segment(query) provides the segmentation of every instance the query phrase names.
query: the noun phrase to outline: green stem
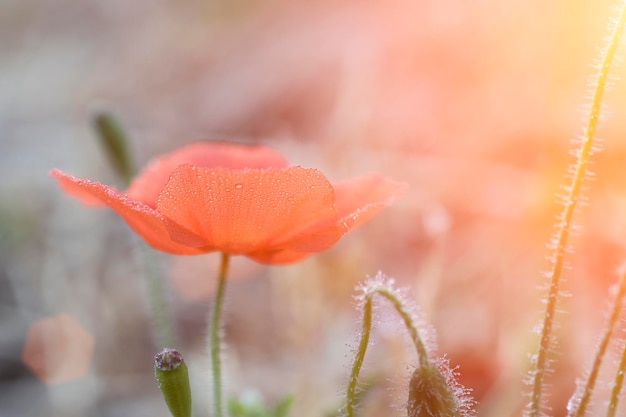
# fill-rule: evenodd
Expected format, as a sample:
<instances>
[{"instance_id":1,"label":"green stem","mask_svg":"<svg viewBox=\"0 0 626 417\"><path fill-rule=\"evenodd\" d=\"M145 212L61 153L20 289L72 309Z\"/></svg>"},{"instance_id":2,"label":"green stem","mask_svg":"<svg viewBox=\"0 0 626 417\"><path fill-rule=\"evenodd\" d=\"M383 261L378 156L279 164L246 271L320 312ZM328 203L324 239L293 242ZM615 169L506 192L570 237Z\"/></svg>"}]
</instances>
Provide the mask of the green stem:
<instances>
[{"instance_id":1,"label":"green stem","mask_svg":"<svg viewBox=\"0 0 626 417\"><path fill-rule=\"evenodd\" d=\"M223 413L222 398L222 390L221 367L220 355L221 343L221 318L224 295L225 291L226 277L230 259L229 255L222 253L217 286L212 314L210 333L210 354L212 362L213 391L214 411L214 417L222 417Z\"/></svg>"},{"instance_id":2,"label":"green stem","mask_svg":"<svg viewBox=\"0 0 626 417\"><path fill-rule=\"evenodd\" d=\"M353 417L354 413L354 409L356 385L358 380L358 376L360 372L367 348L371 332L372 316L372 299L371 298L366 298L363 306L363 313L361 339L359 345L354 361L351 372L347 389L346 398L346 417Z\"/></svg>"},{"instance_id":3,"label":"green stem","mask_svg":"<svg viewBox=\"0 0 626 417\"><path fill-rule=\"evenodd\" d=\"M420 366L429 365L428 353L419 335L419 333L413 317L403 303L401 299L391 287L384 283L376 283L365 290L363 304L363 313L361 337L352 367L347 388L345 413L346 417L353 417L356 398L355 392L359 374L363 363L366 351L368 346L371 333L372 320L373 295L378 294L390 301L398 313L402 318L414 344L419 360Z\"/></svg>"},{"instance_id":4,"label":"green stem","mask_svg":"<svg viewBox=\"0 0 626 417\"><path fill-rule=\"evenodd\" d=\"M614 417L616 412L617 407L619 400L619 396L623 384L624 376L626 369L626 345L623 350L621 359L616 375L611 393L609 404L606 416L609 417Z\"/></svg>"},{"instance_id":5,"label":"green stem","mask_svg":"<svg viewBox=\"0 0 626 417\"><path fill-rule=\"evenodd\" d=\"M584 416L596 383L597 378L603 359L605 355L613 332L615 327L618 322L619 316L622 309L624 296L626 293L626 270L620 277L617 291L606 328L598 347L591 370L588 376L583 393L577 406L573 413L568 413L569 416L580 417Z\"/></svg>"},{"instance_id":6,"label":"green stem","mask_svg":"<svg viewBox=\"0 0 626 417\"><path fill-rule=\"evenodd\" d=\"M415 347L419 360L421 366L428 365L429 361L426 349L419 335L417 327L411 314L406 308L399 297L388 287L380 286L382 287L377 288L375 292L389 300L403 320Z\"/></svg>"},{"instance_id":7,"label":"green stem","mask_svg":"<svg viewBox=\"0 0 626 417\"><path fill-rule=\"evenodd\" d=\"M155 335L157 344L162 348L167 347L174 348L176 344L176 339L174 333L163 280L158 267L156 265L158 260L156 255L153 250L141 241L139 246L144 267L144 274L148 291L151 309L154 322Z\"/></svg>"},{"instance_id":8,"label":"green stem","mask_svg":"<svg viewBox=\"0 0 626 417\"><path fill-rule=\"evenodd\" d=\"M93 115L93 125L101 145L112 167L123 183L124 187L128 188L137 172L130 150L130 142L123 126L114 114L105 111L101 111ZM158 259L153 252L143 241L139 244L148 294L150 302L151 311L154 322L154 335L157 345L162 348L169 347L174 349L176 341L167 301L164 280L157 265Z\"/></svg>"},{"instance_id":9,"label":"green stem","mask_svg":"<svg viewBox=\"0 0 626 417\"><path fill-rule=\"evenodd\" d=\"M587 166L592 154L596 130L609 71L622 35L626 18L626 3L624 3L618 20L597 75L596 85L587 126L585 130L574 173L571 181L556 235L552 266L549 276L549 285L543 322L534 367L531 372L532 378L532 391L527 416L532 417L537 417L541 414L542 402L542 392L547 366L547 359L550 348L553 327L564 257L566 249L573 216L580 194L582 183L587 171Z\"/></svg>"}]
</instances>

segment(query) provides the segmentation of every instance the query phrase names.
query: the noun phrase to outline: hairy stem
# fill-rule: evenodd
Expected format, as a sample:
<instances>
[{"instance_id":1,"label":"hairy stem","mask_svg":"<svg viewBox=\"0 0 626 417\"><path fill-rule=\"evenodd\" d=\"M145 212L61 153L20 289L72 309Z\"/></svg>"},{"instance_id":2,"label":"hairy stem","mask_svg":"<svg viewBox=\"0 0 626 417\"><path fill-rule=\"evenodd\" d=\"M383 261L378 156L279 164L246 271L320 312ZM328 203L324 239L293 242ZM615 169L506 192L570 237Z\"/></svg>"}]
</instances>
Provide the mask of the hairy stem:
<instances>
[{"instance_id":1,"label":"hairy stem","mask_svg":"<svg viewBox=\"0 0 626 417\"><path fill-rule=\"evenodd\" d=\"M172 348L175 347L176 341L166 295L165 286L157 264L158 260L155 253L144 242L140 242L139 246L144 267L144 275L146 282L154 324L154 329L156 341L161 348L168 347Z\"/></svg>"},{"instance_id":2,"label":"hairy stem","mask_svg":"<svg viewBox=\"0 0 626 417\"><path fill-rule=\"evenodd\" d=\"M419 359L420 365L426 365L429 363L428 354L424 345L419 335L417 327L411 314L406 308L399 297L389 288L382 285L381 287L377 288L375 292L376 293L389 300L403 320L406 328L408 331L415 347ZM374 291L370 297L371 299L374 294Z\"/></svg>"},{"instance_id":3,"label":"hairy stem","mask_svg":"<svg viewBox=\"0 0 626 417\"><path fill-rule=\"evenodd\" d=\"M587 126L584 133L574 172L561 216L556 238L551 270L549 276L549 286L540 338L532 372L532 391L527 416L532 417L537 417L541 414L542 400L542 392L547 366L547 358L549 351L559 290L564 257L566 249L574 212L579 198L582 184L587 171L587 166L592 153L596 130L609 71L622 35L626 18L626 2L620 12L620 16L603 57L597 76L593 98Z\"/></svg>"},{"instance_id":4,"label":"hairy stem","mask_svg":"<svg viewBox=\"0 0 626 417\"><path fill-rule=\"evenodd\" d=\"M372 316L372 298L366 298L363 307L363 313L361 337L354 361L351 372L348 384L346 396L346 406L345 413L346 417L354 417L354 412L355 394L358 378L368 345L371 332Z\"/></svg>"},{"instance_id":5,"label":"hairy stem","mask_svg":"<svg viewBox=\"0 0 626 417\"><path fill-rule=\"evenodd\" d=\"M614 380L613 387L611 393L608 407L606 417L614 417L616 412L617 407L619 400L619 396L623 384L624 376L626 369L626 346L624 346L619 366Z\"/></svg>"},{"instance_id":6,"label":"hairy stem","mask_svg":"<svg viewBox=\"0 0 626 417\"><path fill-rule=\"evenodd\" d=\"M626 293L626 269L620 276L618 287L607 325L601 339L593 362L592 367L585 384L584 389L576 408L567 414L571 417L583 417L589 404L603 359L605 355L612 335L619 318L620 313L622 309L624 296Z\"/></svg>"},{"instance_id":7,"label":"hairy stem","mask_svg":"<svg viewBox=\"0 0 626 417\"><path fill-rule=\"evenodd\" d=\"M414 319L403 303L399 296L386 284L378 283L366 289L363 302L363 313L361 337L352 367L346 394L346 404L345 413L346 417L354 417L355 394L358 378L369 342L371 332L372 318L373 295L378 294L389 300L402 318L415 346L419 361L421 366L429 364L428 354L424 345L421 339Z\"/></svg>"},{"instance_id":8,"label":"hairy stem","mask_svg":"<svg viewBox=\"0 0 626 417\"><path fill-rule=\"evenodd\" d=\"M226 277L230 259L229 255L222 253L217 286L211 320L211 328L209 329L210 339L210 353L212 364L213 390L214 412L214 417L222 417L223 413L221 367L220 353L221 345L221 318L224 295L225 291Z\"/></svg>"},{"instance_id":9,"label":"hairy stem","mask_svg":"<svg viewBox=\"0 0 626 417\"><path fill-rule=\"evenodd\" d=\"M153 321L155 341L160 348L175 347L176 340L169 311L164 282L157 264L158 260L154 253L144 242L139 242L140 253ZM103 150L107 156L112 167L121 180L124 187L128 188L137 172L130 150L130 142L124 129L118 119L111 113L102 110L93 116L93 125Z\"/></svg>"}]
</instances>

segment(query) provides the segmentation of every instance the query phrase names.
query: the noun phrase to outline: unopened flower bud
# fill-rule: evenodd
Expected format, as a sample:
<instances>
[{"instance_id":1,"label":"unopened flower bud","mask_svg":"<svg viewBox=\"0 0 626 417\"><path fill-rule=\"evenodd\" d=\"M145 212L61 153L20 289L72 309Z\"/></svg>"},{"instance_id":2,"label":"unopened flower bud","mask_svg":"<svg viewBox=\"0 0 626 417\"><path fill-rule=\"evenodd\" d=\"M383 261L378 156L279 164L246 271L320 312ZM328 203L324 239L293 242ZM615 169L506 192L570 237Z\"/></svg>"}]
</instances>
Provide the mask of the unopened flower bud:
<instances>
[{"instance_id":1,"label":"unopened flower bud","mask_svg":"<svg viewBox=\"0 0 626 417\"><path fill-rule=\"evenodd\" d=\"M155 376L166 403L173 417L191 417L191 393L188 374L188 370L182 356L177 350L171 349L165 349L156 355L154 364Z\"/></svg>"},{"instance_id":2,"label":"unopened flower bud","mask_svg":"<svg viewBox=\"0 0 626 417\"><path fill-rule=\"evenodd\" d=\"M104 150L112 166L116 172L124 181L126 186L128 186L135 173L129 147L129 142L124 131L119 122L112 113L104 112L98 112L93 119L94 126Z\"/></svg>"},{"instance_id":3,"label":"unopened flower bud","mask_svg":"<svg viewBox=\"0 0 626 417\"><path fill-rule=\"evenodd\" d=\"M415 369L409 384L409 392L407 406L407 413L408 417L460 417L462 414L459 405L459 399L453 389L448 385L448 381L439 368L431 364L425 364Z\"/></svg>"}]
</instances>

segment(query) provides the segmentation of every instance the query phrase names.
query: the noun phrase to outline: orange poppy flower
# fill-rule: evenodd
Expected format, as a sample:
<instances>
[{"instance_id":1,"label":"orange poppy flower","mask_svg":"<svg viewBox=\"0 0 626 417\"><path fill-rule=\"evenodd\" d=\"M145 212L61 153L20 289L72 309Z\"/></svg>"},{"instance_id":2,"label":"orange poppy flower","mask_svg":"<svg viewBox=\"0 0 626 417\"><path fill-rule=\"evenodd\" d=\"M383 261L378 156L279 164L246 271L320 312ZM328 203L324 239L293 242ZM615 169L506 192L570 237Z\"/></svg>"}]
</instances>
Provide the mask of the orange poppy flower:
<instances>
[{"instance_id":1,"label":"orange poppy flower","mask_svg":"<svg viewBox=\"0 0 626 417\"><path fill-rule=\"evenodd\" d=\"M165 252L189 255L217 251L232 255L245 255L259 262L269 264L284 264L294 262L332 246L349 230L367 221L382 209L388 206L406 189L407 185L390 181L377 174L371 174L332 184L317 170L288 165L282 155L266 147L206 142L189 145L156 160L147 166L124 193L99 183L73 177L55 169L51 173L65 192L90 205L106 205L116 212L150 245Z\"/></svg>"}]
</instances>

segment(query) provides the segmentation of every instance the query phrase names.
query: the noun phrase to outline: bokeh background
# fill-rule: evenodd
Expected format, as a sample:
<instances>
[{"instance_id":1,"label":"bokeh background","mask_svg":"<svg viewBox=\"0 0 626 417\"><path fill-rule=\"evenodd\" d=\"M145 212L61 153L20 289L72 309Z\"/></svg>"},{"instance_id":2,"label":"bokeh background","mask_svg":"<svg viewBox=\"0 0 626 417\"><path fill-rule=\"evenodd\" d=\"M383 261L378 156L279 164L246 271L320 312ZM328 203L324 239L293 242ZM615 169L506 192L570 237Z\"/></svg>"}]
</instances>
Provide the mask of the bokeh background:
<instances>
[{"instance_id":1,"label":"bokeh background","mask_svg":"<svg viewBox=\"0 0 626 417\"><path fill-rule=\"evenodd\" d=\"M397 204L346 237L332 249L291 267L265 267L237 257L233 262L226 309L226 388L229 396L258 396L270 406L288 394L296 395L291 416L332 416L339 408L361 316L354 306L355 285L380 270L395 278L437 331L438 352L459 367L461 381L474 392L480 416L516 415L525 403L523 377L536 338L532 330L541 317L542 272L548 269L546 244L554 230L558 194L566 183L572 142L583 130L591 80L616 2L605 0L478 0L354 1L334 2L163 0L148 1L6 0L0 1L0 416L168 416L152 375L152 356L161 348L154 343L139 241L110 211L87 209L61 193L47 174L51 168L110 184L120 184L94 135L91 120L95 111L106 109L118 115L127 131L137 164L196 140L228 140L268 144L283 152L292 163L321 169L332 180L374 171L412 186ZM584 192L587 203L578 213L564 289L573 296L562 300L557 359L549 388L553 415L564 415L566 403L591 356L619 265L626 260L626 85L618 81L626 66L617 64L605 105L614 115L603 122L599 134L605 141L591 168L595 175ZM153 253L150 262L165 280L182 350L190 365L197 416L209 416L210 388L204 343L218 256L176 257ZM399 322L383 304L362 377L368 383L361 410L363 416L402 415L408 374L415 361ZM65 382L44 382L21 361L29 329L39 319L69 314L93 337L93 352L83 377ZM614 348L605 380L609 381L618 348ZM68 344L62 358L81 358Z\"/></svg>"}]
</instances>

